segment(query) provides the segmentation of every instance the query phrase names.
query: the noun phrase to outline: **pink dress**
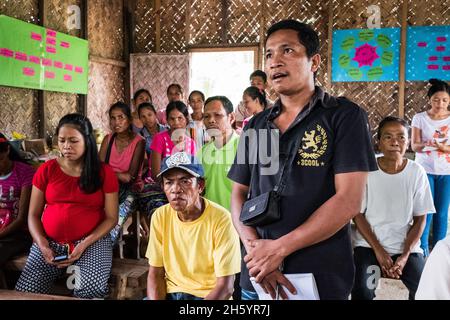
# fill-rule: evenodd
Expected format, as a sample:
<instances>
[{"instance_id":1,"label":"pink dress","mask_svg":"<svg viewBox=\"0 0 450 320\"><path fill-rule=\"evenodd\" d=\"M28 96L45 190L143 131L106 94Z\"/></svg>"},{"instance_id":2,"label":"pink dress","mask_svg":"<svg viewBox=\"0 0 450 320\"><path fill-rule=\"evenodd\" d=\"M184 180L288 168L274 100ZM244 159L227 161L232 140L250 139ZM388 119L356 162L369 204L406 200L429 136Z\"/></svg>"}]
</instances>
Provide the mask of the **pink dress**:
<instances>
[{"instance_id":1,"label":"pink dress","mask_svg":"<svg viewBox=\"0 0 450 320\"><path fill-rule=\"evenodd\" d=\"M109 160L109 164L115 172L128 172L130 168L131 162L137 145L141 140L145 140L139 135L137 133L135 137L129 144L121 153L119 153L114 142L111 149L110 159ZM138 174L133 185L133 189L141 190L143 186L142 175L142 164L139 170ZM109 142L112 134L108 134L108 144Z\"/></svg>"}]
</instances>

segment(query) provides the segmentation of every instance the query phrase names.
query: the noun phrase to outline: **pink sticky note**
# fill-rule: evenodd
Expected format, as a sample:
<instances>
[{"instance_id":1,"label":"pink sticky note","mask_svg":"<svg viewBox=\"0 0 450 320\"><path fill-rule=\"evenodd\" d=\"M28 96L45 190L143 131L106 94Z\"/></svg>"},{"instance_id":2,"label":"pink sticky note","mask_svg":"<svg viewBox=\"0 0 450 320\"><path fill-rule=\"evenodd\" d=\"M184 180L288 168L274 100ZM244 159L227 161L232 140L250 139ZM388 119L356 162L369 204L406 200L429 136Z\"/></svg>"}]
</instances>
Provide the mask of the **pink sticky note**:
<instances>
[{"instance_id":1,"label":"pink sticky note","mask_svg":"<svg viewBox=\"0 0 450 320\"><path fill-rule=\"evenodd\" d=\"M46 39L46 43L50 45L56 45L56 38L47 37Z\"/></svg>"},{"instance_id":2,"label":"pink sticky note","mask_svg":"<svg viewBox=\"0 0 450 320\"><path fill-rule=\"evenodd\" d=\"M65 74L64 77L64 81L72 81L72 76L67 74Z\"/></svg>"},{"instance_id":3,"label":"pink sticky note","mask_svg":"<svg viewBox=\"0 0 450 320\"><path fill-rule=\"evenodd\" d=\"M55 47L47 46L46 48L46 52L54 54L56 53L56 51Z\"/></svg>"},{"instance_id":4,"label":"pink sticky note","mask_svg":"<svg viewBox=\"0 0 450 320\"><path fill-rule=\"evenodd\" d=\"M441 68L444 70L449 71L450 69L450 65L445 65Z\"/></svg>"},{"instance_id":5,"label":"pink sticky note","mask_svg":"<svg viewBox=\"0 0 450 320\"><path fill-rule=\"evenodd\" d=\"M72 71L73 69L73 65L69 64L66 64L65 66L65 70L67 70Z\"/></svg>"},{"instance_id":6,"label":"pink sticky note","mask_svg":"<svg viewBox=\"0 0 450 320\"><path fill-rule=\"evenodd\" d=\"M35 72L33 68L30 68L27 67L23 68L23 74L27 76L34 76Z\"/></svg>"},{"instance_id":7,"label":"pink sticky note","mask_svg":"<svg viewBox=\"0 0 450 320\"><path fill-rule=\"evenodd\" d=\"M31 39L38 41L42 41L42 37L41 34L35 33L36 32L31 32Z\"/></svg>"},{"instance_id":8,"label":"pink sticky note","mask_svg":"<svg viewBox=\"0 0 450 320\"><path fill-rule=\"evenodd\" d=\"M53 67L59 68L63 68L63 63L59 61L54 61L53 65L55 66Z\"/></svg>"},{"instance_id":9,"label":"pink sticky note","mask_svg":"<svg viewBox=\"0 0 450 320\"><path fill-rule=\"evenodd\" d=\"M12 50L5 48L0 48L0 55L6 57L13 57L14 53Z\"/></svg>"},{"instance_id":10,"label":"pink sticky note","mask_svg":"<svg viewBox=\"0 0 450 320\"><path fill-rule=\"evenodd\" d=\"M60 45L61 47L68 48L70 47L70 43L66 42L61 42Z\"/></svg>"},{"instance_id":11,"label":"pink sticky note","mask_svg":"<svg viewBox=\"0 0 450 320\"><path fill-rule=\"evenodd\" d=\"M437 46L436 49L436 51L440 52L445 51L445 46Z\"/></svg>"},{"instance_id":12,"label":"pink sticky note","mask_svg":"<svg viewBox=\"0 0 450 320\"><path fill-rule=\"evenodd\" d=\"M27 54L19 52L15 52L15 59L18 60L23 61L27 61Z\"/></svg>"},{"instance_id":13,"label":"pink sticky note","mask_svg":"<svg viewBox=\"0 0 450 320\"><path fill-rule=\"evenodd\" d=\"M35 63L36 64L40 64L40 58L36 56L31 56L31 54L28 58L29 62Z\"/></svg>"},{"instance_id":14,"label":"pink sticky note","mask_svg":"<svg viewBox=\"0 0 450 320\"><path fill-rule=\"evenodd\" d=\"M418 47L426 47L427 45L427 43L425 42L419 42L417 43Z\"/></svg>"},{"instance_id":15,"label":"pink sticky note","mask_svg":"<svg viewBox=\"0 0 450 320\"><path fill-rule=\"evenodd\" d=\"M76 66L75 68L75 72L79 73L83 73L83 68L81 67Z\"/></svg>"},{"instance_id":16,"label":"pink sticky note","mask_svg":"<svg viewBox=\"0 0 450 320\"><path fill-rule=\"evenodd\" d=\"M46 35L52 37L56 37L56 31L49 29L46 30Z\"/></svg>"},{"instance_id":17,"label":"pink sticky note","mask_svg":"<svg viewBox=\"0 0 450 320\"><path fill-rule=\"evenodd\" d=\"M445 61L450 61L450 56L444 56L443 59Z\"/></svg>"},{"instance_id":18,"label":"pink sticky note","mask_svg":"<svg viewBox=\"0 0 450 320\"><path fill-rule=\"evenodd\" d=\"M52 66L52 60L50 59L42 58L42 64L45 66Z\"/></svg>"},{"instance_id":19,"label":"pink sticky note","mask_svg":"<svg viewBox=\"0 0 450 320\"><path fill-rule=\"evenodd\" d=\"M431 70L435 70L439 69L439 66L437 65L428 65L427 68Z\"/></svg>"},{"instance_id":20,"label":"pink sticky note","mask_svg":"<svg viewBox=\"0 0 450 320\"><path fill-rule=\"evenodd\" d=\"M430 56L428 60L431 61L437 61L438 59L438 57L436 56Z\"/></svg>"},{"instance_id":21,"label":"pink sticky note","mask_svg":"<svg viewBox=\"0 0 450 320\"><path fill-rule=\"evenodd\" d=\"M440 36L442 37L438 37L436 38L437 42L445 42L447 40L445 36Z\"/></svg>"},{"instance_id":22,"label":"pink sticky note","mask_svg":"<svg viewBox=\"0 0 450 320\"><path fill-rule=\"evenodd\" d=\"M45 72L45 78L53 79L55 78L55 74L54 72L46 71Z\"/></svg>"}]
</instances>

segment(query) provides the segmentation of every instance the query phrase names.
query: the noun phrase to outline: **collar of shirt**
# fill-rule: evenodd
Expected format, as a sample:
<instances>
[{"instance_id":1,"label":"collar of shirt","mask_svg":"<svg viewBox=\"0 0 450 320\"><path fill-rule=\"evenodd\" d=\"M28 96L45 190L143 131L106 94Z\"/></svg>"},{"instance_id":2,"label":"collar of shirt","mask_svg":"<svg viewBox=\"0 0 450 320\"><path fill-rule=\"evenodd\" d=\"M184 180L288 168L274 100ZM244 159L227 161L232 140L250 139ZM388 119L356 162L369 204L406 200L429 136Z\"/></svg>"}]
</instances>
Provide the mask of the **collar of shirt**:
<instances>
[{"instance_id":1,"label":"collar of shirt","mask_svg":"<svg viewBox=\"0 0 450 320\"><path fill-rule=\"evenodd\" d=\"M291 125L288 130L296 125L309 114L312 110L318 106L321 106L325 108L329 108L336 107L338 104L336 98L324 92L319 86L315 86L315 91L311 99L305 107L300 111L295 120ZM279 116L282 110L281 102L278 98L274 105L270 110L270 111L267 115L266 121L270 124L271 127L274 127L273 122L274 119Z\"/></svg>"}]
</instances>

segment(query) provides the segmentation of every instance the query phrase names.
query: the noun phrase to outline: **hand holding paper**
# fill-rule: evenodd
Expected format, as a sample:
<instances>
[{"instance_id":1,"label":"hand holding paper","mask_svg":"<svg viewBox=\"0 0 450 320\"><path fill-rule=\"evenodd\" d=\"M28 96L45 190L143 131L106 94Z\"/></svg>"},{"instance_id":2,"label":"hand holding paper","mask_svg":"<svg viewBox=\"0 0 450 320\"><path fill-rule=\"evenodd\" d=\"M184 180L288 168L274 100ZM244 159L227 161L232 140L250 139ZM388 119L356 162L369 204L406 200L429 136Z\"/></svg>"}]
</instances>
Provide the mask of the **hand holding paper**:
<instances>
[{"instance_id":1,"label":"hand holding paper","mask_svg":"<svg viewBox=\"0 0 450 320\"><path fill-rule=\"evenodd\" d=\"M287 300L320 300L319 294L317 288L317 287L313 273L303 273L301 274L286 274L284 275L292 284L295 288L297 294L294 294L289 291L283 286L283 288L287 295ZM257 283L253 277L249 280L251 280L252 284L256 291L260 300L274 300L271 295L265 292L261 285Z\"/></svg>"},{"instance_id":2,"label":"hand holding paper","mask_svg":"<svg viewBox=\"0 0 450 320\"><path fill-rule=\"evenodd\" d=\"M246 247L249 248L247 254L244 258L248 269L251 276L255 277L256 282L260 282L270 273L278 268L281 264L285 257L282 255L282 251L277 244L278 244L277 240L265 240L259 239L257 240L246 240Z\"/></svg>"}]
</instances>

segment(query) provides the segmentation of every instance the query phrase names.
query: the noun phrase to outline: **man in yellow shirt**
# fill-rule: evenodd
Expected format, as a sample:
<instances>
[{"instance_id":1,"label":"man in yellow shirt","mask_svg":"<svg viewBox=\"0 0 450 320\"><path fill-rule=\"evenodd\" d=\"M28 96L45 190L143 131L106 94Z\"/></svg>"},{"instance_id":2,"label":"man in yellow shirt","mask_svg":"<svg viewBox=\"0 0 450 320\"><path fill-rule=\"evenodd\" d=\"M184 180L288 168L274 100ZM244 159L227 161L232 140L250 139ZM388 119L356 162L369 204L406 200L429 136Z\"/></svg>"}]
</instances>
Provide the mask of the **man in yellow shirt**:
<instances>
[{"instance_id":1,"label":"man in yellow shirt","mask_svg":"<svg viewBox=\"0 0 450 320\"><path fill-rule=\"evenodd\" d=\"M189 300L204 299L209 300L218 299L222 300L231 298L233 291L234 275L240 272L240 253L239 238L233 226L230 213L222 207L200 196L204 188L203 169L195 157L191 156L184 152L180 152L164 159L159 176L162 177L162 187L170 203L156 210L152 217L150 231L150 236L146 256L149 260L149 271L147 285L147 295L150 300Z\"/></svg>"}]
</instances>

